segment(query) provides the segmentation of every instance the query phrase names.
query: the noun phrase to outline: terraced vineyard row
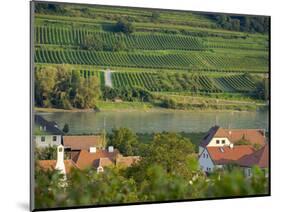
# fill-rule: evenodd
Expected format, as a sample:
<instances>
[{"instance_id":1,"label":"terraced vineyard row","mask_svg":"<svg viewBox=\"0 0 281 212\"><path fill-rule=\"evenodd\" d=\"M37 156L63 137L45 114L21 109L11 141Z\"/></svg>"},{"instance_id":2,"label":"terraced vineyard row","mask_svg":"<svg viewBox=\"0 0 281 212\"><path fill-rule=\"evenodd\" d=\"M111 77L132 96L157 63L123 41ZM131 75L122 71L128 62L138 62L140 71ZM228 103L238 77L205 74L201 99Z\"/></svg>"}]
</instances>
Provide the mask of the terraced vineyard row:
<instances>
[{"instance_id":1,"label":"terraced vineyard row","mask_svg":"<svg viewBox=\"0 0 281 212\"><path fill-rule=\"evenodd\" d=\"M79 70L80 72L80 76L86 78L88 78L92 76L95 76L99 79L101 87L102 86L104 86L104 72L100 71L88 70Z\"/></svg>"},{"instance_id":2,"label":"terraced vineyard row","mask_svg":"<svg viewBox=\"0 0 281 212\"><path fill-rule=\"evenodd\" d=\"M252 91L254 90L256 86L254 82L252 82L249 78L244 76L245 75L235 75L231 76L226 76L215 79L219 87L226 91L247 92Z\"/></svg>"},{"instance_id":3,"label":"terraced vineyard row","mask_svg":"<svg viewBox=\"0 0 281 212\"><path fill-rule=\"evenodd\" d=\"M108 33L92 31L85 29L75 29L53 27L37 26L35 29L35 40L37 44L43 44L66 45L80 45L84 41L87 36L99 36L106 45L111 46L115 45L117 41L122 41L127 49L134 49L157 50L167 49L190 50L203 50L204 48L202 39L188 36L174 35L147 34L127 35L119 35L115 33Z\"/></svg>"},{"instance_id":4,"label":"terraced vineyard row","mask_svg":"<svg viewBox=\"0 0 281 212\"><path fill-rule=\"evenodd\" d=\"M254 43L235 43L236 42L231 43L227 41L223 42L213 41L209 41L205 43L206 47L210 48L214 48L231 49L235 49L252 50L260 50L264 51L268 49L269 48L264 45L257 45Z\"/></svg>"},{"instance_id":5,"label":"terraced vineyard row","mask_svg":"<svg viewBox=\"0 0 281 212\"><path fill-rule=\"evenodd\" d=\"M266 58L241 56L241 57L219 56L216 54L201 52L200 54L196 52L191 52L187 54L147 54L135 53L113 52L101 52L77 50L57 50L37 49L35 56L35 63L42 63L65 64L74 64L93 65L106 66L129 67L147 68L168 69L200 70L203 71L235 71L262 72L267 71L267 67L264 66L267 62Z\"/></svg>"},{"instance_id":6,"label":"terraced vineyard row","mask_svg":"<svg viewBox=\"0 0 281 212\"><path fill-rule=\"evenodd\" d=\"M157 85L157 75L153 73L141 72L133 72L129 73L117 72L113 72L112 74L113 86L117 88L136 87L141 87L151 91L156 91L158 90Z\"/></svg>"},{"instance_id":7,"label":"terraced vineyard row","mask_svg":"<svg viewBox=\"0 0 281 212\"><path fill-rule=\"evenodd\" d=\"M208 92L216 93L225 92L238 92L240 93L253 91L255 88L255 83L250 80L249 78L244 75L239 74L235 75L219 77L211 77L206 75L198 74L164 74L156 73L140 72L136 73L130 72L113 72L112 74L113 86L116 88L121 88L142 87L148 90L153 91L174 91L181 92L179 91Z\"/></svg>"}]
</instances>

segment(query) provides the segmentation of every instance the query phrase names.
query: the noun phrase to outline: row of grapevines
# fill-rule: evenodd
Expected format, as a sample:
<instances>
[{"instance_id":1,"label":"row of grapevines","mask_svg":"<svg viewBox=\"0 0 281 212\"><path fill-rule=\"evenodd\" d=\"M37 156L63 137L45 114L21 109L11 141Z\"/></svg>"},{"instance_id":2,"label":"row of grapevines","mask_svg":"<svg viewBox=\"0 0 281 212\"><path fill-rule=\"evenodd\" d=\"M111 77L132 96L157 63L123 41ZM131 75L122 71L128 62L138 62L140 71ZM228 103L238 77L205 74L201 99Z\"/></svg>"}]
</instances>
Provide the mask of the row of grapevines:
<instances>
[{"instance_id":1,"label":"row of grapevines","mask_svg":"<svg viewBox=\"0 0 281 212\"><path fill-rule=\"evenodd\" d=\"M116 52L104 52L77 50L62 50L36 49L35 62L40 63L48 63L61 64L65 63L70 64L77 64L92 65L107 66L130 67L165 69L183 69L207 71L217 70L224 71L265 71L268 69L261 60L265 60L258 57L233 57L213 54L211 53L206 53L190 52L187 54L180 53L168 54L146 54L138 53Z\"/></svg>"},{"instance_id":2,"label":"row of grapevines","mask_svg":"<svg viewBox=\"0 0 281 212\"><path fill-rule=\"evenodd\" d=\"M112 47L117 41L122 41L127 49L136 49L155 50L168 49L191 50L200 50L204 49L204 47L202 39L194 37L179 35L152 34L121 35L114 33L109 33L92 31L84 28L75 28L71 29L67 28L56 27L37 26L35 29L35 40L37 44L44 44L67 45L79 45L89 36L99 36L103 42Z\"/></svg>"}]
</instances>

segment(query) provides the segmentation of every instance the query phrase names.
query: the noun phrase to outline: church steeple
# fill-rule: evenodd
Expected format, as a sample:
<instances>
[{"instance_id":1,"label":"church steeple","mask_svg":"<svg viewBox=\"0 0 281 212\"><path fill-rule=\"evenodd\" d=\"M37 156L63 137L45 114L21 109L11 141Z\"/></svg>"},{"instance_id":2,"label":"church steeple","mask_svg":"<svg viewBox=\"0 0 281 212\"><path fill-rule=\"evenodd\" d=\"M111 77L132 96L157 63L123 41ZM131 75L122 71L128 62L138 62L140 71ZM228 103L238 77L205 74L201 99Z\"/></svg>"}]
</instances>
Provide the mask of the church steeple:
<instances>
[{"instance_id":1,"label":"church steeple","mask_svg":"<svg viewBox=\"0 0 281 212\"><path fill-rule=\"evenodd\" d=\"M66 173L64 161L64 147L62 145L58 145L60 146L57 146L57 160L56 164L55 169L59 171L63 174L65 175Z\"/></svg>"}]
</instances>

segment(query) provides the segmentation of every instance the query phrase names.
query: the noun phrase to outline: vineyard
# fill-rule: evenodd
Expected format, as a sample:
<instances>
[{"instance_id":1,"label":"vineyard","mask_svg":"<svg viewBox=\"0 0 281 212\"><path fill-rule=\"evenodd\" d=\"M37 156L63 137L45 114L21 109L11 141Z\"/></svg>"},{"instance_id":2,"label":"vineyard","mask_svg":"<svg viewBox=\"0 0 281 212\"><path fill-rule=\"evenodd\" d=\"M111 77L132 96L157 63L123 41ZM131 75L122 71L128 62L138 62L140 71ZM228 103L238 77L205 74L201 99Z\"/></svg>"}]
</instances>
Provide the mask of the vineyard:
<instances>
[{"instance_id":1,"label":"vineyard","mask_svg":"<svg viewBox=\"0 0 281 212\"><path fill-rule=\"evenodd\" d=\"M216 77L199 74L182 74L184 73L168 74L153 73L143 72L113 72L112 74L113 84L115 88L122 88L141 87L146 89L150 91L155 91L159 92L164 91L178 91L209 92L213 93L228 92L236 92L241 93L255 91L256 82L252 82L247 76L240 74L233 75L229 76Z\"/></svg>"},{"instance_id":2,"label":"vineyard","mask_svg":"<svg viewBox=\"0 0 281 212\"><path fill-rule=\"evenodd\" d=\"M171 11L156 11L144 9L100 6L82 6L75 9L68 6L63 13L50 11L45 7L35 14L33 37L34 37L34 58L36 66L54 67L63 66L70 70L80 71L81 77L88 78L95 75L99 80L102 95L112 95L110 88L105 89L105 70L109 71L109 76L114 92L125 92L134 87L142 88L154 93L177 93L181 95L199 93L221 96L237 94L243 96L255 95L259 100L266 89L266 74L269 70L269 39L268 34L255 31L237 30L225 27L221 28L215 17L200 13ZM125 94L123 101L132 101ZM108 98L103 96L103 100Z\"/></svg>"},{"instance_id":3,"label":"vineyard","mask_svg":"<svg viewBox=\"0 0 281 212\"><path fill-rule=\"evenodd\" d=\"M92 76L95 76L99 79L100 83L100 84L103 88L104 84L104 72L100 71L86 70L79 70L80 72L80 76L86 78L86 79ZM75 71L74 69L73 71Z\"/></svg>"},{"instance_id":4,"label":"vineyard","mask_svg":"<svg viewBox=\"0 0 281 212\"><path fill-rule=\"evenodd\" d=\"M104 66L127 67L149 68L166 69L196 70L203 71L217 71L260 72L264 72L267 68L267 61L266 57L260 56L248 56L250 57L240 56L230 57L227 55L221 55L204 52L200 53L196 52L169 54L161 54L151 53L147 54L119 52L102 52L96 51L74 50L60 50L38 49L37 48L35 56L35 62L38 63L63 64L72 64L93 65Z\"/></svg>"},{"instance_id":5,"label":"vineyard","mask_svg":"<svg viewBox=\"0 0 281 212\"><path fill-rule=\"evenodd\" d=\"M58 27L50 27L40 26L35 28L35 42L38 44L70 45L80 45L87 37L92 36L97 36L101 38L103 42L109 46L113 46L116 42L120 41L124 43L126 49L156 50L172 49L183 50L203 50L204 48L202 39L188 36L174 35L152 34L121 35L114 33L107 33L94 31L83 28L73 29Z\"/></svg>"}]
</instances>

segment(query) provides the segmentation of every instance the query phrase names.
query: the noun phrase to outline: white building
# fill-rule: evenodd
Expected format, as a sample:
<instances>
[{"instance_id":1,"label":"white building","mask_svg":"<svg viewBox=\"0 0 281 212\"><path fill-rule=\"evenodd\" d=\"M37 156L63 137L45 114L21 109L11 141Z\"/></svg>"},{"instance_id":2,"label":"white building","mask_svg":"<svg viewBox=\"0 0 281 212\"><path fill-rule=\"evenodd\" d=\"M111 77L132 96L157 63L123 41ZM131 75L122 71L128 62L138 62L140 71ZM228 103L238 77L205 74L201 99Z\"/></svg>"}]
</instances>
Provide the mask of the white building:
<instances>
[{"instance_id":1,"label":"white building","mask_svg":"<svg viewBox=\"0 0 281 212\"><path fill-rule=\"evenodd\" d=\"M50 122L46 120L42 117L38 115L35 115L35 125L34 138L33 138L36 145L36 147L42 148L43 147L53 146L57 146L62 144L62 138L63 132L60 130L55 122Z\"/></svg>"},{"instance_id":2,"label":"white building","mask_svg":"<svg viewBox=\"0 0 281 212\"><path fill-rule=\"evenodd\" d=\"M231 146L227 146L221 147L213 146L205 148L199 157L199 163L202 170L208 173L213 172L215 168L216 169L220 169L224 167L225 165L234 164L239 165L239 161L243 156L248 155L249 155L255 152L254 148L252 146L248 145L243 145L235 146L229 145Z\"/></svg>"},{"instance_id":3,"label":"white building","mask_svg":"<svg viewBox=\"0 0 281 212\"><path fill-rule=\"evenodd\" d=\"M256 129L225 129L218 126L213 126L206 135L201 142L199 146L199 162L201 169L208 173L212 172L214 169L218 169L222 168L226 165L231 164L235 164L239 165L241 159L245 156L253 154L256 150L252 146L256 145L261 147L266 145L266 139L264 130Z\"/></svg>"}]
</instances>

